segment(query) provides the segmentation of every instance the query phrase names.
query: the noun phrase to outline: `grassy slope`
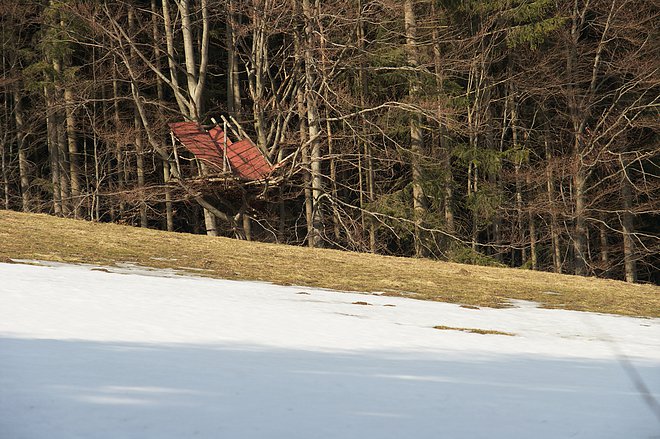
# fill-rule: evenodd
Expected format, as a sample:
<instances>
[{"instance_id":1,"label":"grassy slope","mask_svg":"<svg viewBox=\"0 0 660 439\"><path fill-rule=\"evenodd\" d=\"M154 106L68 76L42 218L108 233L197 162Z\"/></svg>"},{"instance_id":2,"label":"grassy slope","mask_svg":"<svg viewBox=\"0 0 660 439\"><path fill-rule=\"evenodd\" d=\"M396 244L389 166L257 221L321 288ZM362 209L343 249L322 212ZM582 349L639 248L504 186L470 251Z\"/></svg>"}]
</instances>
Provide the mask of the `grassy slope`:
<instances>
[{"instance_id":1,"label":"grassy slope","mask_svg":"<svg viewBox=\"0 0 660 439\"><path fill-rule=\"evenodd\" d=\"M132 262L151 267L189 270L201 275L232 279L260 280L283 284L303 285L343 290L373 292L481 306L506 306L508 298L538 301L547 307L651 317L660 317L660 287L648 285L631 285L623 282L514 269L482 267L432 261L259 243L142 229L112 224L102 224L64 219L45 215L0 211L0 261L9 259L30 259L111 265L117 262Z\"/></svg>"}]
</instances>

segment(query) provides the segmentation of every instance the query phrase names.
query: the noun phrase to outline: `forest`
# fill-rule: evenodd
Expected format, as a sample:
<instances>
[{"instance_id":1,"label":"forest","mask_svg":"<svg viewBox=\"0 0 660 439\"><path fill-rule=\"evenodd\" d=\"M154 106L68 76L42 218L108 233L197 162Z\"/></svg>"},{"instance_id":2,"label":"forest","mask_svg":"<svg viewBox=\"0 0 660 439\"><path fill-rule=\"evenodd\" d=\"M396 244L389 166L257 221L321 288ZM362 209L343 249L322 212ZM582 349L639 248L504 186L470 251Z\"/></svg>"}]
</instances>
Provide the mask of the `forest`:
<instances>
[{"instance_id":1,"label":"forest","mask_svg":"<svg viewBox=\"0 0 660 439\"><path fill-rule=\"evenodd\" d=\"M2 61L0 128L0 208L189 233L487 265L495 265L660 284L660 2L644 0L98 0L4 0L0 2ZM207 129L231 124L230 136L250 138L274 167L270 177L252 181L210 168L175 139L168 124L192 120Z\"/></svg>"}]
</instances>

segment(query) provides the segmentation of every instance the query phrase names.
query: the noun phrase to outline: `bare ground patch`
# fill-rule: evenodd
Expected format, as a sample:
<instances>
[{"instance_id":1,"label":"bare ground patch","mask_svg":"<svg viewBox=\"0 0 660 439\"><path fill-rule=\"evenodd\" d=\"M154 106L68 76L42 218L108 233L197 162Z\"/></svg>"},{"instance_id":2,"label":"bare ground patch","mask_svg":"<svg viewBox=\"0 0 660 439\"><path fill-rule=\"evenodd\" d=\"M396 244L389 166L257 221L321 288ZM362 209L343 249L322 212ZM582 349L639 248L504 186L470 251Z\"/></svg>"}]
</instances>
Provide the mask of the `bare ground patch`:
<instances>
[{"instance_id":1,"label":"bare ground patch","mask_svg":"<svg viewBox=\"0 0 660 439\"><path fill-rule=\"evenodd\" d=\"M450 330L471 333L485 335L499 335L510 336L514 336L517 334L512 333L495 330L483 329L476 328L454 327L447 326L441 325L437 325L439 326L434 326L434 329L443 330Z\"/></svg>"}]
</instances>

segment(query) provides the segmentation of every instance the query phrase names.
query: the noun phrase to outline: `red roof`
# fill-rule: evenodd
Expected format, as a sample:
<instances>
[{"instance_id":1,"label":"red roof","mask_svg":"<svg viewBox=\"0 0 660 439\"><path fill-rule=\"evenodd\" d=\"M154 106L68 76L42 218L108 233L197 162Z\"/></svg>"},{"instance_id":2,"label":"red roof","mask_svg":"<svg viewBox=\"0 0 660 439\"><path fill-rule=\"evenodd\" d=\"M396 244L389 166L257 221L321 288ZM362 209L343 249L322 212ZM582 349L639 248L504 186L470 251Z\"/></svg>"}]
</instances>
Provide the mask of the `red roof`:
<instances>
[{"instance_id":1,"label":"red roof","mask_svg":"<svg viewBox=\"0 0 660 439\"><path fill-rule=\"evenodd\" d=\"M273 168L256 145L247 138L234 143L229 138L218 126L214 127L207 131L196 122L177 122L169 124L172 131L182 144L199 159L221 170L223 169L223 150L226 136L227 151L226 155L233 173L240 178L248 180L257 180L264 179L272 172Z\"/></svg>"}]
</instances>

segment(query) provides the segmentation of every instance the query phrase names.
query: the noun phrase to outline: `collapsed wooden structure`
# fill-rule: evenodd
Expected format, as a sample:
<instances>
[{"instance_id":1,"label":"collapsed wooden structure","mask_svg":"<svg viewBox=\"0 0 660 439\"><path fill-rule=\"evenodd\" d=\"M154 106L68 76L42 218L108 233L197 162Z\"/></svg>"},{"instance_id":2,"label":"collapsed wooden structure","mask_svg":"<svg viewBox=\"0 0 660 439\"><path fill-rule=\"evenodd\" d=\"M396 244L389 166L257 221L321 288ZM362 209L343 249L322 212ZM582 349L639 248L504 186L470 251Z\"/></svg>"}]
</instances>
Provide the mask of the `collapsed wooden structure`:
<instances>
[{"instance_id":1,"label":"collapsed wooden structure","mask_svg":"<svg viewBox=\"0 0 660 439\"><path fill-rule=\"evenodd\" d=\"M178 173L179 185L185 189L184 197L196 199L205 210L205 224L208 230L218 227L210 217L221 218L235 236L250 239L252 231L251 218L255 217L253 213L267 211L267 205L275 199L282 201L288 194L289 183L301 168L295 165L296 151L274 164L270 161L267 150L256 145L234 119L230 117L231 123L223 117L223 128L214 120L212 126L204 126L194 121L186 121L170 123L174 158ZM236 141L231 140L227 132L228 128ZM207 216L206 212L213 214Z\"/></svg>"},{"instance_id":2,"label":"collapsed wooden structure","mask_svg":"<svg viewBox=\"0 0 660 439\"><path fill-rule=\"evenodd\" d=\"M229 175L242 182L261 182L266 183L271 179L273 172L277 167L272 165L264 152L247 137L234 142L229 137L226 132L216 124L208 130L197 122L191 121L182 121L168 124L173 136L209 170L208 174L218 174Z\"/></svg>"}]
</instances>

